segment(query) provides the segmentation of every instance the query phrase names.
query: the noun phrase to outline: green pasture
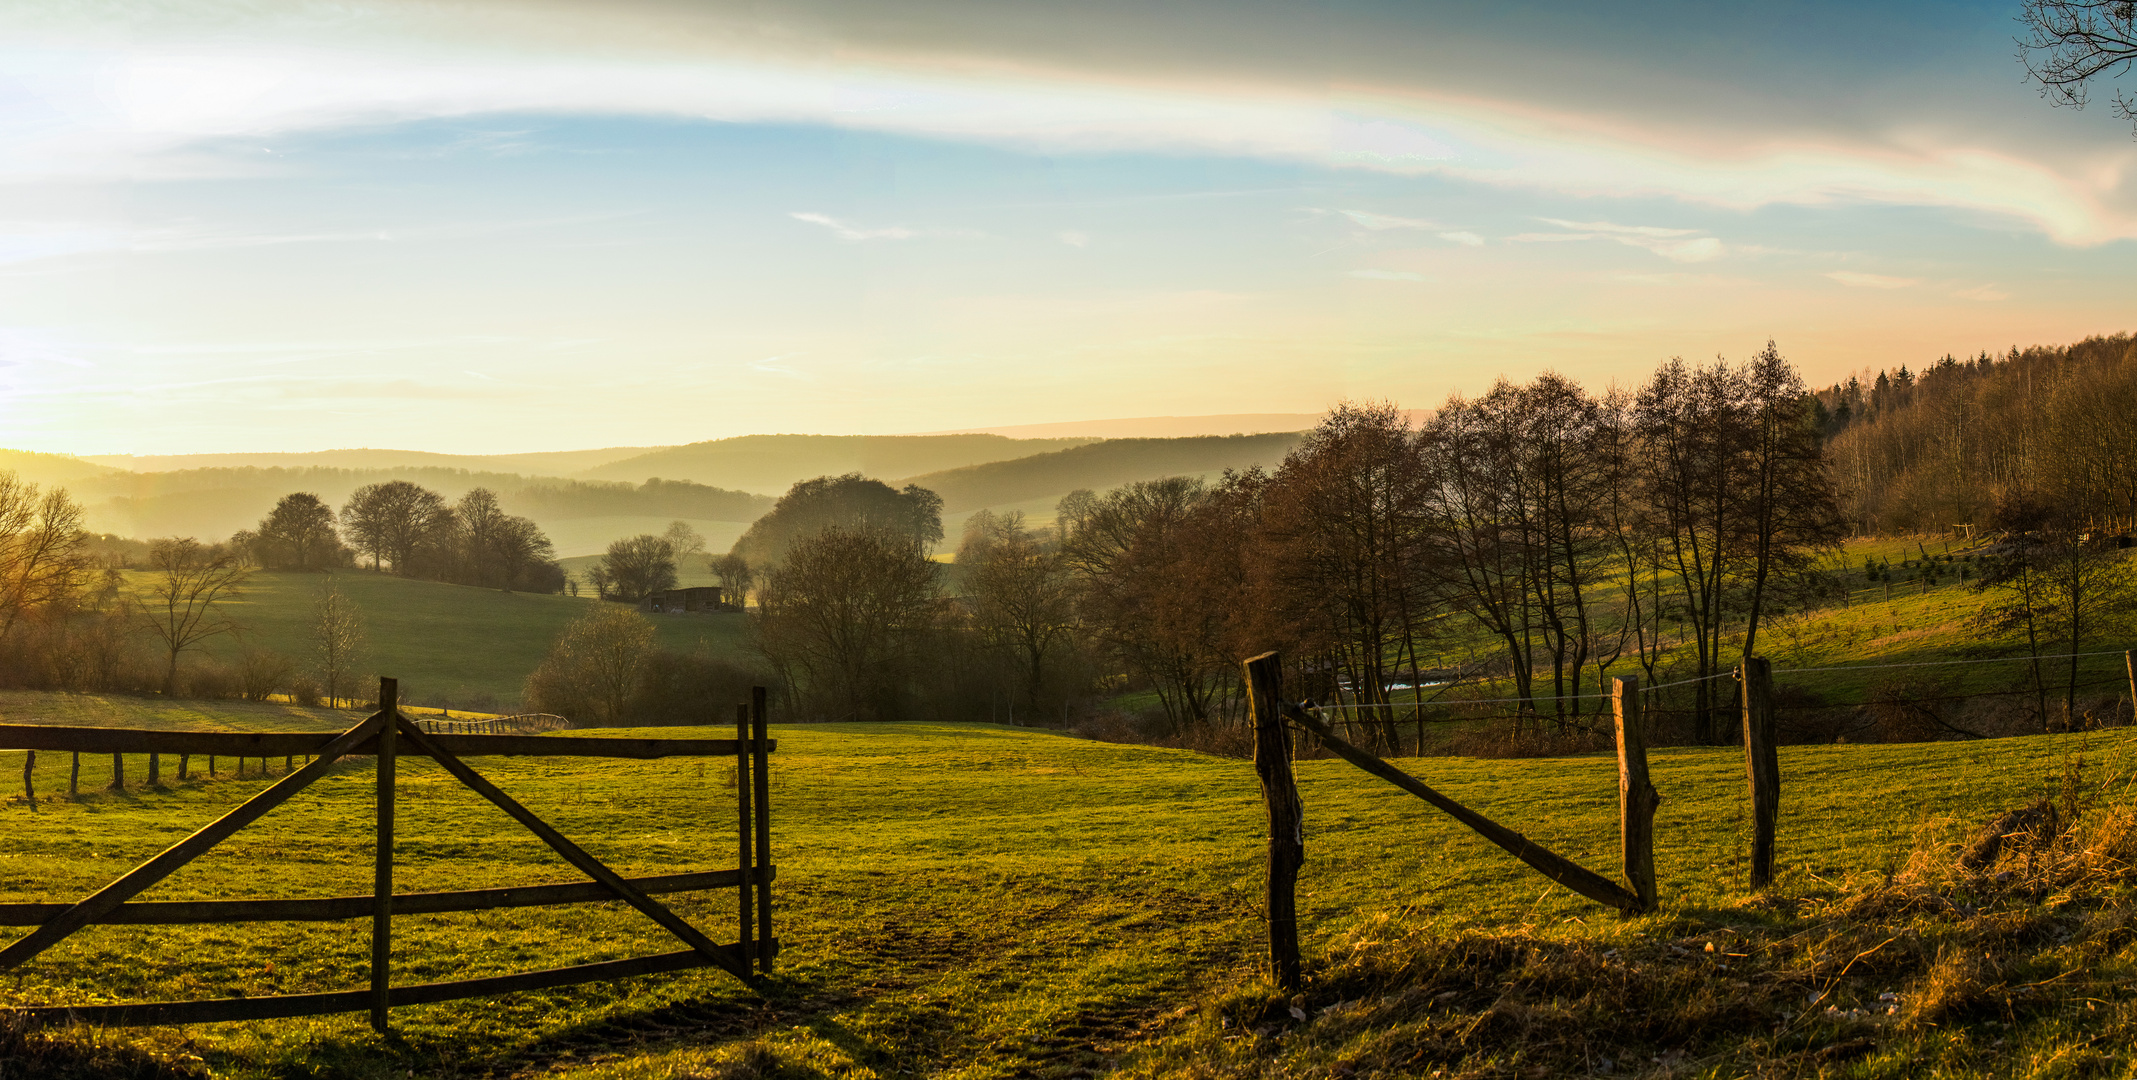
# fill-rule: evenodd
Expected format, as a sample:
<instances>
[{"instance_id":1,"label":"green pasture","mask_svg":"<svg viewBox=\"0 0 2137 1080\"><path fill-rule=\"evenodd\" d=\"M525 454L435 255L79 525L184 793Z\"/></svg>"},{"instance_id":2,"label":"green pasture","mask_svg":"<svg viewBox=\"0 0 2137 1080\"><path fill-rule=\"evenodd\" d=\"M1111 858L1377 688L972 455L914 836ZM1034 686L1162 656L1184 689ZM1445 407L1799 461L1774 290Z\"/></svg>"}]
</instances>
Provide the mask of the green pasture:
<instances>
[{"instance_id":1,"label":"green pasture","mask_svg":"<svg viewBox=\"0 0 2137 1080\"><path fill-rule=\"evenodd\" d=\"M569 623L599 601L562 595L532 594L401 578L364 569L330 574L292 571L259 571L252 575L238 600L218 607L242 632L209 639L199 653L226 661L247 646L267 647L307 663L313 646L310 631L314 603L329 582L340 588L363 614L368 649L360 672L399 678L403 700L426 704L445 699L461 704L486 694L507 710L518 702L523 684ZM716 654L747 657L746 618L739 614L653 616L660 645L681 650L695 649L701 641ZM149 572L129 571L128 586L143 597L152 583Z\"/></svg>"},{"instance_id":2,"label":"green pasture","mask_svg":"<svg viewBox=\"0 0 2137 1080\"><path fill-rule=\"evenodd\" d=\"M1260 952L1264 820L1250 763L988 725L777 725L771 781L781 963L760 998L724 975L697 972L396 1011L396 1035L381 1040L356 1016L124 1032L115 1039L222 1076L748 1076L721 1063L768 1049L786 1076L1081 1076L1115 1066L1160 1072L1150 1034L1219 987L1253 981ZM1334 760L1299 762L1308 854L1298 898L1310 967L1373 936L1420 930L1476 930L1603 943L1790 917L1785 908L1745 907L1743 760L1734 749L1679 748L1653 754L1662 913L1628 921L1567 893L1419 801ZM1825 895L1887 875L1926 821L1972 822L2059 790L2074 767L2089 785L2128 781L2137 737L2118 731L1963 743L1784 747L1779 895ZM0 1005L254 995L358 987L366 976L367 926L348 924L90 928L0 983ZM632 875L724 867L735 860L730 762L478 759L475 766L596 855ZM266 780L244 776L167 783L64 800L66 755L38 755L39 803L0 803L0 901L80 897L259 790ZM353 761L142 898L364 894L370 874L371 771ZM620 903L398 919L395 970L400 981L445 979L667 951L676 945ZM1500 761L1433 759L1413 764L1430 784L1606 874L1617 870L1616 772L1608 756ZM426 761L402 764L398 879L407 891L575 880L575 875L536 841ZM281 709L140 703L126 713L129 725L338 725L346 717ZM0 700L0 718L82 721L103 703L20 693ZM733 939L734 899L725 892L677 897L674 908L721 940ZM4 752L0 778L19 776L22 754Z\"/></svg>"}]
</instances>

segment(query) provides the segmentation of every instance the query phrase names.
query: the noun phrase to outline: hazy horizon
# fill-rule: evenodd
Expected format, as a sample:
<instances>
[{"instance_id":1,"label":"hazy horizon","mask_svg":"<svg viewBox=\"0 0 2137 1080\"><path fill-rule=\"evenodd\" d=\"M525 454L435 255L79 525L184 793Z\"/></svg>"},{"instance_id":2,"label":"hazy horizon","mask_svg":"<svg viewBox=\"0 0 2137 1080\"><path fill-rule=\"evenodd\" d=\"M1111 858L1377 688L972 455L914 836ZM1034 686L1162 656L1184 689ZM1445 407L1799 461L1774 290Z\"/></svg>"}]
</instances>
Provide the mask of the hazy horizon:
<instances>
[{"instance_id":1,"label":"hazy horizon","mask_svg":"<svg viewBox=\"0 0 2137 1080\"><path fill-rule=\"evenodd\" d=\"M1315 415L1341 400L1392 400L1412 410L1552 369L1596 388L1640 379L1665 357L1744 359L1771 338L1814 384L1859 371L2129 330L2127 287L2137 275L2137 142L2107 108L2051 109L2021 77L2014 3L1583 6L1098 4L1010 9L946 0L888 7L831 0L764 6L671 0L292 3L265 8L208 0L106 5L60 1L0 10L0 444L87 455L309 451L364 446L485 454L680 444L756 432L867 434L1064 428L1097 416Z\"/></svg>"}]
</instances>

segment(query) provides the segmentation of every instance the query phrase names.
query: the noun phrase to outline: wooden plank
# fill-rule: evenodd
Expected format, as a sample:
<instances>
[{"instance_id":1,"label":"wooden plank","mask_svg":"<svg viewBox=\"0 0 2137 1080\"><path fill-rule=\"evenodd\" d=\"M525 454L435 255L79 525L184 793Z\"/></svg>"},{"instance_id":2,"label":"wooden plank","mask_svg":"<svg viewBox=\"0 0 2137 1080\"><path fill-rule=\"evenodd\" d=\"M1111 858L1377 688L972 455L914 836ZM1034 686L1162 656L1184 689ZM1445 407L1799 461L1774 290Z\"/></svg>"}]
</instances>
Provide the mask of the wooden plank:
<instances>
[{"instance_id":1,"label":"wooden plank","mask_svg":"<svg viewBox=\"0 0 2137 1080\"><path fill-rule=\"evenodd\" d=\"M174 925L286 921L347 921L371 916L373 897L367 895L311 898L128 902L93 923L97 925ZM395 894L393 908L396 914L430 914L521 907L617 901L616 894L597 882L574 883L421 893ZM744 878L740 870L720 870L625 879L640 891L651 895L735 887ZM0 926L33 926L42 924L73 906L60 903L0 903ZM766 865L759 870L766 881L776 877L776 868Z\"/></svg>"},{"instance_id":2,"label":"wooden plank","mask_svg":"<svg viewBox=\"0 0 2137 1080\"><path fill-rule=\"evenodd\" d=\"M733 953L720 951L720 947L661 904L632 887L625 880L452 755L436 745L414 725L402 719L399 732L459 780L514 818L579 870L608 887L612 892L731 973L748 983L750 976L748 969L736 962Z\"/></svg>"},{"instance_id":3,"label":"wooden plank","mask_svg":"<svg viewBox=\"0 0 2137 1080\"><path fill-rule=\"evenodd\" d=\"M214 732L116 728L0 724L0 748L95 753L168 753L254 757L315 755L340 736L332 732ZM554 734L532 735L429 735L431 742L458 757L483 756L533 756L650 759L683 756L730 756L737 751L734 739L580 738ZM375 755L376 745L369 739L346 750L346 754ZM414 752L404 745L399 752L402 757ZM777 751L776 742L766 749Z\"/></svg>"},{"instance_id":4,"label":"wooden plank","mask_svg":"<svg viewBox=\"0 0 2137 1080\"><path fill-rule=\"evenodd\" d=\"M1770 662L1762 657L1746 657L1743 669L1743 719L1747 777L1753 809L1753 836L1749 886L1756 892L1771 885L1775 853L1775 836L1780 788Z\"/></svg>"},{"instance_id":5,"label":"wooden plank","mask_svg":"<svg viewBox=\"0 0 2137 1080\"><path fill-rule=\"evenodd\" d=\"M1283 991L1295 992L1301 984L1301 963L1298 945L1295 888L1303 857L1303 812L1290 761L1290 744L1281 709L1281 670L1279 654L1270 652L1246 660L1243 665L1248 689L1248 710L1255 737L1254 764L1265 803L1268 831L1266 863L1266 906L1272 976Z\"/></svg>"},{"instance_id":6,"label":"wooden plank","mask_svg":"<svg viewBox=\"0 0 2137 1080\"><path fill-rule=\"evenodd\" d=\"M1551 879L1588 898L1631 914L1639 910L1639 897L1618 884L1532 842L1519 833L1497 824L1373 755L1355 747L1334 734L1325 723L1298 706L1279 700L1278 705L1286 717L1315 734L1328 749L1365 771L1379 777L1431 803Z\"/></svg>"},{"instance_id":7,"label":"wooden plank","mask_svg":"<svg viewBox=\"0 0 2137 1080\"><path fill-rule=\"evenodd\" d=\"M360 1012L370 1007L370 991L360 990L264 997L88 1006L44 1006L6 1011L31 1024L78 1023L105 1026L141 1026L223 1022ZM391 988L389 995L392 1007L417 1005L535 990L709 966L715 963L694 949L522 973ZM732 946L721 946L729 963L739 963Z\"/></svg>"},{"instance_id":8,"label":"wooden plank","mask_svg":"<svg viewBox=\"0 0 2137 1080\"><path fill-rule=\"evenodd\" d=\"M82 927L101 918L230 835L253 822L323 775L334 755L371 736L384 718L376 714L348 730L324 749L330 752L305 768L286 777L53 918L0 951L0 972L14 969Z\"/></svg>"},{"instance_id":9,"label":"wooden plank","mask_svg":"<svg viewBox=\"0 0 2137 1080\"><path fill-rule=\"evenodd\" d=\"M1644 727L1638 678L1613 678L1611 691L1618 757L1621 822L1621 854L1626 877L1644 912L1653 910L1658 900L1653 853L1653 819L1661 799L1651 783L1644 739Z\"/></svg>"},{"instance_id":10,"label":"wooden plank","mask_svg":"<svg viewBox=\"0 0 2137 1080\"><path fill-rule=\"evenodd\" d=\"M755 747L754 776L756 787L756 818L757 840L755 854L758 924L759 942L769 942L773 937L770 823L770 800L768 776L768 733L767 692L765 686L752 687L752 740ZM773 957L769 949L760 947L758 951L758 970L766 975L772 971Z\"/></svg>"},{"instance_id":11,"label":"wooden plank","mask_svg":"<svg viewBox=\"0 0 2137 1080\"><path fill-rule=\"evenodd\" d=\"M395 838L395 803L397 732L401 720L397 707L397 679L381 677L377 709L385 718L376 740L377 751L375 771L376 811L374 877L370 971L371 995L370 1023L376 1032L388 1031L391 940L391 921L393 910L393 854Z\"/></svg>"}]
</instances>

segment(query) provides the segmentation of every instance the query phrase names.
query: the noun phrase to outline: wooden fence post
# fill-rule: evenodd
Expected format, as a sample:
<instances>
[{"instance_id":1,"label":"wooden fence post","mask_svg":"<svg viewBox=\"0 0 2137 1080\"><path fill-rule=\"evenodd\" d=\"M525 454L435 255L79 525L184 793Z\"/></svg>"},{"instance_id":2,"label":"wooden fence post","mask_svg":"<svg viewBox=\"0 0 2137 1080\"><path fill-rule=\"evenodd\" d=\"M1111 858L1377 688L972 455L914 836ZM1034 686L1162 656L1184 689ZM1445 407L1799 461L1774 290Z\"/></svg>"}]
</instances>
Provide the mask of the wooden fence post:
<instances>
[{"instance_id":1,"label":"wooden fence post","mask_svg":"<svg viewBox=\"0 0 2137 1080\"><path fill-rule=\"evenodd\" d=\"M154 787L160 785L160 754L152 751L148 756L148 771L147 782L150 787Z\"/></svg>"},{"instance_id":2,"label":"wooden fence post","mask_svg":"<svg viewBox=\"0 0 2137 1080\"><path fill-rule=\"evenodd\" d=\"M377 736L375 861L370 982L371 1000L371 1026L379 1033L387 1032L390 995L391 920L393 892L393 857L395 814L397 679L380 678L378 708L384 719Z\"/></svg>"},{"instance_id":3,"label":"wooden fence post","mask_svg":"<svg viewBox=\"0 0 2137 1080\"><path fill-rule=\"evenodd\" d=\"M107 790L124 790L124 765L123 754L114 753L112 757L112 778Z\"/></svg>"},{"instance_id":4,"label":"wooden fence post","mask_svg":"<svg viewBox=\"0 0 2137 1080\"><path fill-rule=\"evenodd\" d=\"M1618 752L1622 859L1627 881L1640 902L1641 911L1653 911L1658 897L1653 859L1653 819L1660 800L1649 779L1638 677L1613 679L1611 692Z\"/></svg>"},{"instance_id":5,"label":"wooden fence post","mask_svg":"<svg viewBox=\"0 0 2137 1080\"><path fill-rule=\"evenodd\" d=\"M189 779L190 775L189 768L190 758L190 754L181 753L179 757L179 762L177 772L177 777L181 782Z\"/></svg>"},{"instance_id":6,"label":"wooden fence post","mask_svg":"<svg viewBox=\"0 0 2137 1080\"><path fill-rule=\"evenodd\" d=\"M26 754L23 770L23 781L26 799L32 810L36 809L36 795L33 778L36 755L35 750L28 750Z\"/></svg>"},{"instance_id":7,"label":"wooden fence post","mask_svg":"<svg viewBox=\"0 0 2137 1080\"><path fill-rule=\"evenodd\" d=\"M1272 974L1280 989L1288 993L1297 991L1301 978L1295 899L1296 878L1303 861L1302 807L1291 765L1286 725L1278 704L1281 698L1281 670L1279 654L1272 651L1244 661L1249 713L1255 736L1254 766L1262 787L1268 822L1266 906Z\"/></svg>"},{"instance_id":8,"label":"wooden fence post","mask_svg":"<svg viewBox=\"0 0 2137 1080\"><path fill-rule=\"evenodd\" d=\"M758 971L768 974L772 971L774 958L770 944L774 941L770 869L771 865L770 808L768 773L768 730L767 691L764 686L752 687L751 708L753 737L755 741L754 762L756 829L756 875L758 930Z\"/></svg>"},{"instance_id":9,"label":"wooden fence post","mask_svg":"<svg viewBox=\"0 0 2137 1080\"><path fill-rule=\"evenodd\" d=\"M739 923L738 952L742 969L746 972L754 971L756 950L753 936L755 927L753 865L753 831L751 761L749 741L751 721L750 706L739 703L736 707L736 771L738 838L738 919Z\"/></svg>"},{"instance_id":10,"label":"wooden fence post","mask_svg":"<svg viewBox=\"0 0 2137 1080\"><path fill-rule=\"evenodd\" d=\"M1753 812L1753 834L1750 886L1755 892L1771 886L1775 851L1775 830L1780 794L1780 778L1775 741L1775 722L1770 661L1762 657L1746 657L1743 667L1743 721L1746 762Z\"/></svg>"},{"instance_id":11,"label":"wooden fence post","mask_svg":"<svg viewBox=\"0 0 2137 1080\"><path fill-rule=\"evenodd\" d=\"M70 800L79 800L80 752L73 752L71 756L68 790Z\"/></svg>"}]
</instances>

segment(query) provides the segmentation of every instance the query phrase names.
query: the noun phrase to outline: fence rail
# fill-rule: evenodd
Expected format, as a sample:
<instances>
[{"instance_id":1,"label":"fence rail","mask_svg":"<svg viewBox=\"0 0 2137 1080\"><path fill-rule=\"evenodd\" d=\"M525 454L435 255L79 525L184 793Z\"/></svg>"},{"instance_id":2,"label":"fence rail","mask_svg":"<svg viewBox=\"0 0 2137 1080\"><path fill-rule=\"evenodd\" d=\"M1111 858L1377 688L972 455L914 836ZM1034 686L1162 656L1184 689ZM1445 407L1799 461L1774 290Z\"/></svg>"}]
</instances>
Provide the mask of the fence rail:
<instances>
[{"instance_id":1,"label":"fence rail","mask_svg":"<svg viewBox=\"0 0 2137 1080\"><path fill-rule=\"evenodd\" d=\"M177 732L134 729L0 725L0 749L74 752L227 755L235 757L306 756L311 759L237 807L77 903L0 903L0 925L31 926L33 931L0 948L0 973L17 969L87 925L214 924L274 921L373 920L369 989L247 998L83 1006L55 1005L7 1010L23 1021L117 1024L167 1024L274 1018L369 1010L374 1028L386 1031L390 1008L705 966L718 966L753 986L780 951L772 930L768 760L775 743L767 736L766 691L755 687L750 703L739 706L735 739L574 738L535 734L433 733L398 712L396 680L381 678L378 712L340 733ZM737 777L737 868L625 879L556 830L460 760L489 754L645 759L733 755ZM343 756L374 755L376 805L374 888L370 895L315 898L132 902L140 894L319 779ZM691 948L684 951L491 977L395 987L389 977L393 916L618 900L628 903ZM424 756L520 823L591 882L396 895L393 890L396 762L399 756ZM739 941L719 945L658 902L654 894L734 887L740 902Z\"/></svg>"}]
</instances>

